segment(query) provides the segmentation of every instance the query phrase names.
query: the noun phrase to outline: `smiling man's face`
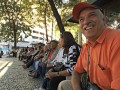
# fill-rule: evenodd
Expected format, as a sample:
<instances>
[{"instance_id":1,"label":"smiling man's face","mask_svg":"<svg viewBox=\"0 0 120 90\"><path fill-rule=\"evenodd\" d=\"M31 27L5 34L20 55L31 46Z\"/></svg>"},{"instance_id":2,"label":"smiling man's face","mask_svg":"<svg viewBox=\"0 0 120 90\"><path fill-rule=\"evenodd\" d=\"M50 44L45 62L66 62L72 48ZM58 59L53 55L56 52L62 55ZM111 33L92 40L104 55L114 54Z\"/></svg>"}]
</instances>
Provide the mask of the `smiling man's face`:
<instances>
[{"instance_id":1,"label":"smiling man's face","mask_svg":"<svg viewBox=\"0 0 120 90\"><path fill-rule=\"evenodd\" d=\"M79 23L81 30L81 31L85 36L88 40L90 40L94 41L100 36L104 29L103 29L105 26L105 19L103 15L99 9L88 8L84 9L84 10L80 12L79 19Z\"/></svg>"}]
</instances>

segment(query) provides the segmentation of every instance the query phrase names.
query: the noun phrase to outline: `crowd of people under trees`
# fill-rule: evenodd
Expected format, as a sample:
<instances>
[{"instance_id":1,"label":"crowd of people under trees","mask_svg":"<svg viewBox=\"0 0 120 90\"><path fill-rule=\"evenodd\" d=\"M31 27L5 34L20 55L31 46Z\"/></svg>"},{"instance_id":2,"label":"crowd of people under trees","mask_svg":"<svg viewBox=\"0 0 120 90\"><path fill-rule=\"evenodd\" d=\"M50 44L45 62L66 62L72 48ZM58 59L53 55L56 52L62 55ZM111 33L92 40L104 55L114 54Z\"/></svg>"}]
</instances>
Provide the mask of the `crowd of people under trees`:
<instances>
[{"instance_id":1,"label":"crowd of people under trees","mask_svg":"<svg viewBox=\"0 0 120 90\"><path fill-rule=\"evenodd\" d=\"M36 78L42 78L42 84L39 90L57 90L57 88L60 82L67 79L70 79L71 77L74 66L76 64L78 56L79 56L80 52L80 50L81 46L76 43L74 37L73 39L73 35L69 32L68 33L67 31L60 35L60 37L59 42L55 40L52 40L48 43L46 45L42 44L39 46L32 48L34 47L27 48L23 48L19 53L19 60L24 62L23 68L26 69L30 67L32 67L32 70L30 70L28 75L31 77ZM58 67L60 68L57 68Z\"/></svg>"},{"instance_id":2,"label":"crowd of people under trees","mask_svg":"<svg viewBox=\"0 0 120 90\"><path fill-rule=\"evenodd\" d=\"M45 45L43 44L38 47L34 48L26 48L21 50L19 54L19 60L23 61L25 63L22 68L26 69L30 67L34 67L33 68L29 73L28 75L34 78L38 78L41 77L42 79L41 87L34 90L120 90L120 69L119 71L120 65L119 55L120 49L120 42L119 44L120 36L120 32L117 30L112 29L108 28L106 22L107 22L105 17L102 11L97 7L85 2L81 2L81 3L76 4L73 10L73 15L74 19L79 20L79 24L82 32L88 40L88 42L84 45L82 47L76 43L71 33L66 31L62 34L60 36L59 42L55 40L53 40Z\"/></svg>"}]
</instances>

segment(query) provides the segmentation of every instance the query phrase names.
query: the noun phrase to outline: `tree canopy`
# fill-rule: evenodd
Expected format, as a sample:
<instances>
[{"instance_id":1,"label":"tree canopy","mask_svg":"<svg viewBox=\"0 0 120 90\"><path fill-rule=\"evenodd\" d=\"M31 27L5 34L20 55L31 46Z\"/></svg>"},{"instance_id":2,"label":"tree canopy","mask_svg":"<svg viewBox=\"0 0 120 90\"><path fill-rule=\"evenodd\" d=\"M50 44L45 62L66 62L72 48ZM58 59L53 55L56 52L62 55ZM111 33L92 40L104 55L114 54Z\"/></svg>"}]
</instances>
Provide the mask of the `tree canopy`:
<instances>
[{"instance_id":1,"label":"tree canopy","mask_svg":"<svg viewBox=\"0 0 120 90\"><path fill-rule=\"evenodd\" d=\"M72 23L70 23L66 22L66 20L72 13L72 9L74 5L78 2L85 1L83 0L68 0L66 3L62 2L64 0L0 0L0 40L11 41L18 42L18 40L23 40L19 33L23 32L25 35L25 37L27 37L31 35L31 29L35 28L36 26L40 28L46 32L46 40L49 41L49 35L47 34L50 34L49 31L52 31L51 35L51 39L52 39L53 33L54 30L56 34L56 36L60 36L58 35L66 30L72 32L74 36L75 36L78 29L79 29L76 24ZM120 15L118 14L120 13L115 13L114 15L113 13L109 16L111 21L109 22L113 21L113 18L118 20ZM120 26L119 24L118 27Z\"/></svg>"}]
</instances>

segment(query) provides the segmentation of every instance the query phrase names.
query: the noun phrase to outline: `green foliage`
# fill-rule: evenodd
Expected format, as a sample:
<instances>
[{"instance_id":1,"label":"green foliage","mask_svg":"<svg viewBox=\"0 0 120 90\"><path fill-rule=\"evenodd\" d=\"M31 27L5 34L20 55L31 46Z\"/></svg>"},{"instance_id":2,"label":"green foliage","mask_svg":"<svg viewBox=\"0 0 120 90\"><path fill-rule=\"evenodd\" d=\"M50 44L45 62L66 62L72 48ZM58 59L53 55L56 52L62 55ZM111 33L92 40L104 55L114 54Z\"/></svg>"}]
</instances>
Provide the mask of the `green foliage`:
<instances>
[{"instance_id":1,"label":"green foliage","mask_svg":"<svg viewBox=\"0 0 120 90\"><path fill-rule=\"evenodd\" d=\"M0 31L1 29L1 36L2 34L5 35L3 39L6 40L13 41L14 39L13 31L15 30L17 31L16 34L16 38L18 38L22 30L25 32L25 31L29 31L30 34L30 25L26 25L24 21L26 20L25 15L26 17L26 11L25 9L28 3L31 4L33 3L26 2L24 2L28 0L10 0L12 1L8 0L3 0L1 1L0 2L0 9L2 12L0 14L1 15L0 20L5 21L3 22L5 23L1 22L1 26ZM29 11L28 7L27 10Z\"/></svg>"},{"instance_id":2,"label":"green foliage","mask_svg":"<svg viewBox=\"0 0 120 90\"><path fill-rule=\"evenodd\" d=\"M62 0L53 0L55 4L57 9L62 7L63 3Z\"/></svg>"},{"instance_id":3,"label":"green foliage","mask_svg":"<svg viewBox=\"0 0 120 90\"><path fill-rule=\"evenodd\" d=\"M108 23L107 21L108 26L110 26L115 29L120 29L120 10L112 11L112 9L110 13L109 11L108 19ZM116 20L116 24L115 22ZM118 9L119 9L119 8L118 7Z\"/></svg>"},{"instance_id":4,"label":"green foliage","mask_svg":"<svg viewBox=\"0 0 120 90\"><path fill-rule=\"evenodd\" d=\"M47 1L48 0L0 0L0 31L0 35L4 35L4 39L6 40L10 40L10 41L14 40L13 37L13 30L14 26L13 21L15 22L16 35L17 41L20 37L21 39L20 33L23 32L25 33L26 37L30 35L30 29L35 27L37 26L43 29L45 29L45 16L46 18L46 23L47 27L51 26L50 25L50 22L54 21L54 26L55 26L54 30L56 31L56 36L60 37L59 36L60 32L59 31L57 24L53 15L53 13L50 6ZM66 22L67 17L72 14L72 9L73 7L76 3L82 1L80 0L70 0L69 3L63 3L62 0L54 0L55 5L62 19L62 22L65 27L65 28L67 31L71 31L74 35L75 38L75 33L77 32L78 28L75 24L70 23ZM47 4L47 9L45 6L46 2ZM45 11L46 9L47 13L45 15ZM48 27L48 31L52 29L50 29ZM6 22L1 22L4 21Z\"/></svg>"},{"instance_id":5,"label":"green foliage","mask_svg":"<svg viewBox=\"0 0 120 90\"><path fill-rule=\"evenodd\" d=\"M13 32L13 26L10 24L13 24L8 22L4 24L1 23L0 32L0 36L4 36L5 37L0 37L0 40L2 40L2 39L6 41L14 41L14 39L13 35L14 37ZM30 30L29 26L28 26L23 23L19 24L18 23L16 27L17 31L16 34L17 38L16 36L17 40L18 40L20 36L20 34L23 30L25 34L27 36L29 36L31 34L31 30ZM29 32L28 33L28 31L29 31Z\"/></svg>"},{"instance_id":6,"label":"green foliage","mask_svg":"<svg viewBox=\"0 0 120 90\"><path fill-rule=\"evenodd\" d=\"M0 20L5 21L4 24L2 21L1 24L0 31L1 31L5 32L3 30L9 31L13 33L13 27L14 27L12 22L14 21L15 23L15 28L17 31L17 33L19 33L16 38L18 39L21 36L19 36L22 31L25 33L26 37L30 35L31 31L30 33L30 28L35 28L33 27L39 26L40 28L44 28L43 24L41 23L44 23L44 17L45 1L43 0L4 0L0 1ZM51 11L50 8L46 8L48 9L47 12L48 10L47 14L48 15L46 16L51 18L46 18L48 19L46 20L50 22L52 19ZM13 36L14 35L10 34L11 35L9 39L13 40ZM6 26L6 28L4 27L2 26ZM7 39L5 36L4 39L6 38ZM48 23L47 25L49 26ZM5 33L7 34L6 31Z\"/></svg>"},{"instance_id":7,"label":"green foliage","mask_svg":"<svg viewBox=\"0 0 120 90\"><path fill-rule=\"evenodd\" d=\"M78 41L77 38L78 40L77 35L78 37L78 32L79 28L77 24L71 23L66 23L69 25L65 26L66 31L70 31L74 37L76 41Z\"/></svg>"}]
</instances>

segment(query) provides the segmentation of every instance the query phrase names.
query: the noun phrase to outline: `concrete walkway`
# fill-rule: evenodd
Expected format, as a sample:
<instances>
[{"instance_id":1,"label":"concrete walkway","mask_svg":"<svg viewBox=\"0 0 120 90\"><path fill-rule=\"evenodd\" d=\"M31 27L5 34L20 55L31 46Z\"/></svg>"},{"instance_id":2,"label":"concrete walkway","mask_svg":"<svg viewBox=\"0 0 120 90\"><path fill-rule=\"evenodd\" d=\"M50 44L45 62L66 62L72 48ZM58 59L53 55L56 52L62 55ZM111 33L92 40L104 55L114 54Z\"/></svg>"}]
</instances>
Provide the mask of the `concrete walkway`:
<instances>
[{"instance_id":1,"label":"concrete walkway","mask_svg":"<svg viewBox=\"0 0 120 90\"><path fill-rule=\"evenodd\" d=\"M23 62L18 60L17 58L0 58L0 90L33 90L34 88L38 88L40 85L40 79L33 79L33 78L28 76L28 71L30 70L26 69L28 70L23 69L22 64L23 66Z\"/></svg>"}]
</instances>

